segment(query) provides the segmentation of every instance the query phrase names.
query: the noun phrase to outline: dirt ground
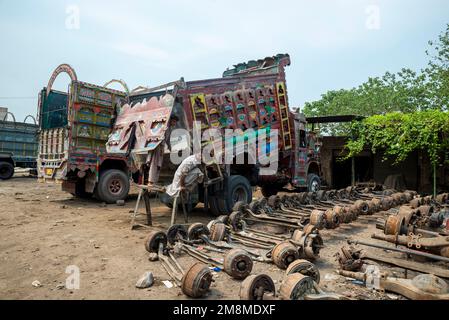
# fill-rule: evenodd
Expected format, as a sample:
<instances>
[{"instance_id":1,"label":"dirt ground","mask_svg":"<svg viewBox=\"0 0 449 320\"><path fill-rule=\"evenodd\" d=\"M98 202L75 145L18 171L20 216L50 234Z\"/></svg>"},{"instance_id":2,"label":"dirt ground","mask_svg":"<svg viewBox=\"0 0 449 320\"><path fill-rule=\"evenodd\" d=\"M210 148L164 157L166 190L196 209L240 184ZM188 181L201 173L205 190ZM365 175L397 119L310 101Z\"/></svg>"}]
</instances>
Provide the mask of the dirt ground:
<instances>
[{"instance_id":1,"label":"dirt ground","mask_svg":"<svg viewBox=\"0 0 449 320\"><path fill-rule=\"evenodd\" d=\"M16 177L7 181L0 181L0 299L186 299L179 287L167 288L161 281L171 279L159 262L150 262L144 247L144 240L148 232L147 229L130 230L130 211L135 206L136 195L131 195L124 206L105 205L93 200L81 200L61 191L59 185L38 183L33 177ZM380 216L361 217L353 224L340 226L337 230L322 230L325 248L320 252L320 258L316 263L321 273L321 287L325 290L343 294L351 298L362 299L399 299L396 295L378 293L337 275L334 271L337 267L334 255L345 242L347 237L355 239L369 239L371 234L375 232L375 220ZM206 299L238 299L240 282L232 279L224 272L219 272L213 275L215 280ZM154 227L165 231L169 224L170 210L153 199L153 213ZM256 262L252 273L266 273L273 277L277 288L282 280L284 272L273 265ZM71 290L65 288L66 279L69 275L65 268L75 265L80 269L80 288ZM134 284L145 271L153 271L155 283L150 289L137 289ZM199 207L190 216L190 222L201 222L206 223L212 218ZM179 258L182 265L187 267L196 261L184 255ZM42 285L36 287L31 285L36 279ZM139 218L144 222L144 215Z\"/></svg>"}]
</instances>

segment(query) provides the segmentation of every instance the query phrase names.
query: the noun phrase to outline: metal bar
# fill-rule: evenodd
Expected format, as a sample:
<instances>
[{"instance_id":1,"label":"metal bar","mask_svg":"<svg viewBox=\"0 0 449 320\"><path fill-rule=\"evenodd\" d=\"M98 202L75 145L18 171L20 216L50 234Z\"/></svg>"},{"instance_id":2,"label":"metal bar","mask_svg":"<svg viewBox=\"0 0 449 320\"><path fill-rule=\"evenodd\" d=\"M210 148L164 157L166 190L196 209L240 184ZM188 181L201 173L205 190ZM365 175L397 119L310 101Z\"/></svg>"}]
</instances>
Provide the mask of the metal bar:
<instances>
[{"instance_id":1,"label":"metal bar","mask_svg":"<svg viewBox=\"0 0 449 320\"><path fill-rule=\"evenodd\" d=\"M150 199L148 190L144 190L143 192L143 196L145 204L147 220L147 224L150 226L152 226L152 216Z\"/></svg>"},{"instance_id":2,"label":"metal bar","mask_svg":"<svg viewBox=\"0 0 449 320\"><path fill-rule=\"evenodd\" d=\"M386 257L377 254L373 254L368 252L363 252L362 259L366 258L367 259L385 263L397 266L406 269L420 272L425 273L430 273L443 278L449 279L449 270L444 269L431 266L412 261L406 261L408 260Z\"/></svg>"},{"instance_id":3,"label":"metal bar","mask_svg":"<svg viewBox=\"0 0 449 320\"><path fill-rule=\"evenodd\" d=\"M184 83L183 79L175 81L174 81L158 86L150 88L151 87L139 87L134 89L130 92L130 96L136 96L146 94L159 90L164 89L170 86L184 86L185 83Z\"/></svg>"},{"instance_id":4,"label":"metal bar","mask_svg":"<svg viewBox=\"0 0 449 320\"><path fill-rule=\"evenodd\" d=\"M425 257L436 260L442 261L449 262L449 258L444 257L432 254L414 250L408 249L404 249L395 247L391 247L362 241L354 240L347 240L348 244L353 244L357 245L358 244L367 246L381 249L394 251L409 254Z\"/></svg>"}]
</instances>

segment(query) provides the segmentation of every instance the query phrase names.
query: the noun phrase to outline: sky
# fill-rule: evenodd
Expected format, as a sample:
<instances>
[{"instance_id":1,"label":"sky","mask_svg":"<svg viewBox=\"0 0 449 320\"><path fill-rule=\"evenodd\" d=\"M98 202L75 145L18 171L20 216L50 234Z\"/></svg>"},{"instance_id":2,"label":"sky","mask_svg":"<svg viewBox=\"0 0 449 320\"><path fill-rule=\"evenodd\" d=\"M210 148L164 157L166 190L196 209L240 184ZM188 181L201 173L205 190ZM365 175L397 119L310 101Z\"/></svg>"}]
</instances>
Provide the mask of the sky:
<instances>
[{"instance_id":1,"label":"sky","mask_svg":"<svg viewBox=\"0 0 449 320\"><path fill-rule=\"evenodd\" d=\"M223 71L237 63L282 53L290 54L292 64L286 71L290 107L302 107L305 102L318 100L326 91L357 86L372 76L381 76L387 71L396 72L405 67L418 70L426 65L428 60L425 54L429 41L437 38L449 22L449 0L304 0L288 1L243 0L97 1L26 1L0 0L0 106L8 107L21 122L27 114L37 115L37 94L47 83L54 69L61 63L68 63L75 69L79 80L101 85L112 79L123 79L131 89L141 85L154 86L184 77L186 81L221 77ZM60 74L52 88L67 91L69 80L68 75Z\"/></svg>"}]
</instances>

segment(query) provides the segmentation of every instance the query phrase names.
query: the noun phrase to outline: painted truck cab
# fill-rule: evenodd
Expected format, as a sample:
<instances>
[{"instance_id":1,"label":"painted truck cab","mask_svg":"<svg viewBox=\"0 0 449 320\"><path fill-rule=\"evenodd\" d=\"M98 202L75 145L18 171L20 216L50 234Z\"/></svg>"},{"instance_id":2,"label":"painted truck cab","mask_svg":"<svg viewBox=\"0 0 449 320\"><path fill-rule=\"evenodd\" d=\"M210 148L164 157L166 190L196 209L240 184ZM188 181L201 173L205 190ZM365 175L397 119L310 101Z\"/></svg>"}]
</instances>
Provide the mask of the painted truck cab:
<instances>
[{"instance_id":1,"label":"painted truck cab","mask_svg":"<svg viewBox=\"0 0 449 320\"><path fill-rule=\"evenodd\" d=\"M110 168L120 168L128 175L128 161L126 157L119 155L108 155L106 151L106 142L111 131L117 113L127 101L127 93L79 81L74 70L68 64L62 64L54 71L47 86L40 91L38 103L39 141L37 164L38 177L41 182L61 182L63 190L79 196L90 196L96 191L101 172ZM67 92L56 91L52 89L53 82L59 74L64 72L68 74L71 79ZM122 198L124 192L119 192Z\"/></svg>"}]
</instances>

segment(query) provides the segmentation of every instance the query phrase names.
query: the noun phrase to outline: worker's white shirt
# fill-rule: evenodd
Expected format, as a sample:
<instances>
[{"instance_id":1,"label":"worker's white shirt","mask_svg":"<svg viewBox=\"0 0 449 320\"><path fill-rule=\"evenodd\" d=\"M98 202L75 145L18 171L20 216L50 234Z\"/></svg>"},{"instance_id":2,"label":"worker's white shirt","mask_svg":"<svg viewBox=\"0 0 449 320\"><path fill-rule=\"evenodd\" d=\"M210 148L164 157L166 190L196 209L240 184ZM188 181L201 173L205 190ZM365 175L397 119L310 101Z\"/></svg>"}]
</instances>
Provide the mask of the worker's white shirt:
<instances>
[{"instance_id":1,"label":"worker's white shirt","mask_svg":"<svg viewBox=\"0 0 449 320\"><path fill-rule=\"evenodd\" d=\"M190 182L196 182L194 181L190 181L188 174L193 174L198 177L200 174L202 179L202 172L197 168L200 163L196 160L195 155L191 155L182 161L182 162L177 169L174 176L172 183L166 188L166 193L172 197L177 196L181 188L181 178L186 175L185 182L187 188ZM196 168L198 170L193 170Z\"/></svg>"}]
</instances>

